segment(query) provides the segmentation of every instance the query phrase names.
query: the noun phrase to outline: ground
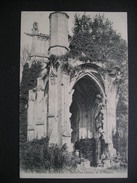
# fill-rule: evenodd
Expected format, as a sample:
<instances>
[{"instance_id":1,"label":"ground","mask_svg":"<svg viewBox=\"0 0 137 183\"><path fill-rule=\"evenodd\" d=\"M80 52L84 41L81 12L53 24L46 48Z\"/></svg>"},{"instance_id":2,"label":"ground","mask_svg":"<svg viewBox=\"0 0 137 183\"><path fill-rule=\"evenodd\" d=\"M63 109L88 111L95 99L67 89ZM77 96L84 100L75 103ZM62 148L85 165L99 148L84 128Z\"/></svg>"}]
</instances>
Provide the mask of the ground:
<instances>
[{"instance_id":1,"label":"ground","mask_svg":"<svg viewBox=\"0 0 137 183\"><path fill-rule=\"evenodd\" d=\"M120 168L114 169L98 167L90 167L88 163L89 162L79 164L77 168L75 170L73 169L67 171L67 170L60 172L56 173L51 170L49 174L49 172L43 172L39 173L35 172L28 172L20 171L20 175L22 179L23 177L28 178L78 178L76 179L81 178L126 178L127 176L127 168Z\"/></svg>"}]
</instances>

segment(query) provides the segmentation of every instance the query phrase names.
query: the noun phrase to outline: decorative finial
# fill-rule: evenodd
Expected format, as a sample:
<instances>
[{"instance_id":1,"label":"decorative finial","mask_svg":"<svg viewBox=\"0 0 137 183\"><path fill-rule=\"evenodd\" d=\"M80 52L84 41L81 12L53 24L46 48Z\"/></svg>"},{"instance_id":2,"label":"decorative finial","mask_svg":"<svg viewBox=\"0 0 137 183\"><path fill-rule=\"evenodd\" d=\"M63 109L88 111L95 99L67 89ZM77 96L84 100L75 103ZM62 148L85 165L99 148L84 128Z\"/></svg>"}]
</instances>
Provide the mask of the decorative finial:
<instances>
[{"instance_id":1,"label":"decorative finial","mask_svg":"<svg viewBox=\"0 0 137 183\"><path fill-rule=\"evenodd\" d=\"M36 22L34 22L33 25L32 32L33 34L37 34L39 31L38 27L38 23Z\"/></svg>"}]
</instances>

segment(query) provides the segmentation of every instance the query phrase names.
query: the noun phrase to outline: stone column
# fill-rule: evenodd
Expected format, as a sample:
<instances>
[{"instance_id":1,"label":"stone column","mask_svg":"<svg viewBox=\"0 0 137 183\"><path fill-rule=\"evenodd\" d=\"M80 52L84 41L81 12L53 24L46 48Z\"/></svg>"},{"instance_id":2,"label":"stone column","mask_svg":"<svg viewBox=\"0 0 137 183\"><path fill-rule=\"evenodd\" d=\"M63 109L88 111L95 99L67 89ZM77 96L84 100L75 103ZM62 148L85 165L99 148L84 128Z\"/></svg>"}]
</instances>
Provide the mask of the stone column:
<instances>
[{"instance_id":1,"label":"stone column","mask_svg":"<svg viewBox=\"0 0 137 183\"><path fill-rule=\"evenodd\" d=\"M103 106L102 110L103 114L103 137L105 141L105 143L108 143L108 130L107 117L107 102L106 97L103 102Z\"/></svg>"},{"instance_id":2,"label":"stone column","mask_svg":"<svg viewBox=\"0 0 137 183\"><path fill-rule=\"evenodd\" d=\"M34 106L35 104L36 94L33 90L29 90L29 96L28 111L28 120L27 135L27 140L30 141L34 139L35 137L35 130L34 132L35 127L34 112L35 108Z\"/></svg>"},{"instance_id":3,"label":"stone column","mask_svg":"<svg viewBox=\"0 0 137 183\"><path fill-rule=\"evenodd\" d=\"M45 132L44 129L45 120L44 111L44 91L42 90L38 90L37 93L36 109L36 115L35 120L36 118L35 134L35 138L41 139L40 138L44 137Z\"/></svg>"},{"instance_id":4,"label":"stone column","mask_svg":"<svg viewBox=\"0 0 137 183\"><path fill-rule=\"evenodd\" d=\"M113 147L112 136L113 132L116 128L116 114L117 98L117 85L113 82L115 81L115 77L114 76L112 77L108 75L107 75L105 79L106 92L107 96L107 100L106 104L107 110L107 125L108 141L108 145L110 156L111 157L116 154L116 150Z\"/></svg>"},{"instance_id":5,"label":"stone column","mask_svg":"<svg viewBox=\"0 0 137 183\"><path fill-rule=\"evenodd\" d=\"M45 123L44 127L45 125L44 134L45 137L48 136L48 128L47 130L48 122L47 117L48 113L47 115L48 110L47 112L48 108L48 94L46 93L44 97L44 125Z\"/></svg>"},{"instance_id":6,"label":"stone column","mask_svg":"<svg viewBox=\"0 0 137 183\"><path fill-rule=\"evenodd\" d=\"M49 15L50 29L50 43L49 48L50 54L59 55L63 55L67 52L68 48L68 20L69 16L65 13L57 11L55 12L54 12Z\"/></svg>"},{"instance_id":7,"label":"stone column","mask_svg":"<svg viewBox=\"0 0 137 183\"><path fill-rule=\"evenodd\" d=\"M95 132L94 136L96 140L96 162L98 166L101 162L101 140L103 136L104 138L104 122L105 124L104 117L105 115L104 114L105 110L104 109L105 105L104 107L104 99L102 95L101 94L97 94L96 99L96 106L95 111L96 109L95 116Z\"/></svg>"},{"instance_id":8,"label":"stone column","mask_svg":"<svg viewBox=\"0 0 137 183\"><path fill-rule=\"evenodd\" d=\"M37 36L33 36L32 39L31 53L31 56L35 56L37 48L36 47L37 40Z\"/></svg>"},{"instance_id":9,"label":"stone column","mask_svg":"<svg viewBox=\"0 0 137 183\"><path fill-rule=\"evenodd\" d=\"M96 138L96 152L95 150L96 154L96 162L98 166L101 162L101 143L100 138Z\"/></svg>"},{"instance_id":10,"label":"stone column","mask_svg":"<svg viewBox=\"0 0 137 183\"><path fill-rule=\"evenodd\" d=\"M56 86L57 84L57 77L55 69L51 65L49 76L49 97L48 95L49 99L48 112L48 135L50 139L49 138L49 143L59 144L59 136L58 127L57 114L56 110L57 102L57 98L56 94L57 90Z\"/></svg>"},{"instance_id":11,"label":"stone column","mask_svg":"<svg viewBox=\"0 0 137 183\"><path fill-rule=\"evenodd\" d=\"M67 73L63 73L62 88L62 115L63 119L62 117L63 122L62 120L63 127L62 140L62 144L65 144L66 143L68 147L68 151L72 152L73 150L73 144L71 142L71 133L72 131L70 121L70 114L69 110L71 103L72 99L70 99L69 88L69 79L70 79L68 75L65 74Z\"/></svg>"}]
</instances>

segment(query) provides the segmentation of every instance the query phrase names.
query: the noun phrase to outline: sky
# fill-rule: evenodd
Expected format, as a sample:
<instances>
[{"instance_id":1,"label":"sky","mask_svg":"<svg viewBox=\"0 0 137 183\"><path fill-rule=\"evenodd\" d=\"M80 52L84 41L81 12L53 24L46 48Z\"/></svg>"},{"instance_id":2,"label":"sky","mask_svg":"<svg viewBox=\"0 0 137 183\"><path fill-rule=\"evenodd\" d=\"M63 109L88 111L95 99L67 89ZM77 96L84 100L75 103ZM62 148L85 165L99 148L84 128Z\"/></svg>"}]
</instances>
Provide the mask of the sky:
<instances>
[{"instance_id":1,"label":"sky","mask_svg":"<svg viewBox=\"0 0 137 183\"><path fill-rule=\"evenodd\" d=\"M32 26L35 20L38 24L39 29L39 33L49 34L49 14L52 12L46 11L22 11L21 14L21 49L24 47L30 48L31 46L31 37L28 36L23 33L27 32L25 33L31 33ZM72 35L72 28L74 24L74 16L76 13L82 15L85 13L85 14L91 16L89 17L94 18L96 14L104 15L106 19L107 17L112 23L113 21L113 29L117 31L117 33L120 33L123 39L125 39L127 42L127 13L125 12L75 12L70 12L64 11L69 15L68 24L69 34Z\"/></svg>"}]
</instances>

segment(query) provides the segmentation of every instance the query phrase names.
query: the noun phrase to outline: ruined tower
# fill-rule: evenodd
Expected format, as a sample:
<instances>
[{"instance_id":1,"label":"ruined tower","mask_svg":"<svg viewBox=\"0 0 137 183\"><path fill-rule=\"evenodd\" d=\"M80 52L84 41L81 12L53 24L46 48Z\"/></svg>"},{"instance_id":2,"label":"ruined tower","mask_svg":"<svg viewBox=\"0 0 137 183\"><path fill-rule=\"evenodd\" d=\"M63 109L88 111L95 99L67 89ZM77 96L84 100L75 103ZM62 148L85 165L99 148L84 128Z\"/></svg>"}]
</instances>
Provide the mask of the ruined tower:
<instances>
[{"instance_id":1,"label":"ruined tower","mask_svg":"<svg viewBox=\"0 0 137 183\"><path fill-rule=\"evenodd\" d=\"M52 13L49 16L50 31L50 35L49 50L50 54L57 55L64 55L68 49L68 20L69 16L66 13L57 11Z\"/></svg>"}]
</instances>

